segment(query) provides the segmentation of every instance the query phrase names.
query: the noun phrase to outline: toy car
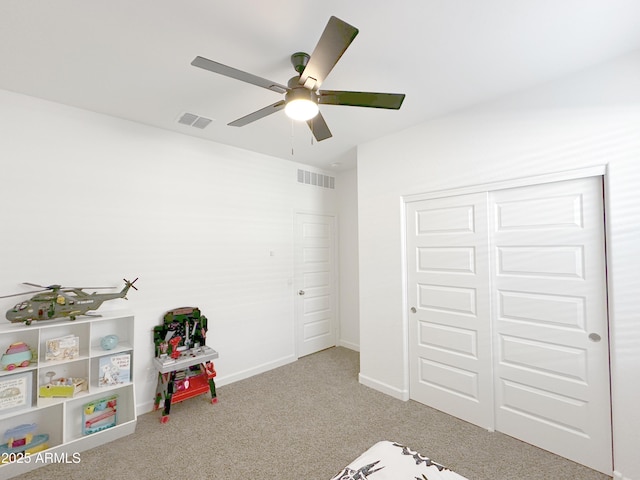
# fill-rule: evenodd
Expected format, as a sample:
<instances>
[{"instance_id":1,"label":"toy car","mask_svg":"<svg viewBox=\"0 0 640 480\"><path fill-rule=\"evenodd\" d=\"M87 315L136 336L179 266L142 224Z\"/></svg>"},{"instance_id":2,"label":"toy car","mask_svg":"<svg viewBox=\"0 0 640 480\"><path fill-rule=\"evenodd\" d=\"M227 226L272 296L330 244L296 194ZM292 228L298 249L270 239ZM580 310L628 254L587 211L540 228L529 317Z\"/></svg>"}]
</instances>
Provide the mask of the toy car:
<instances>
[{"instance_id":1,"label":"toy car","mask_svg":"<svg viewBox=\"0 0 640 480\"><path fill-rule=\"evenodd\" d=\"M29 366L33 357L32 351L26 343L22 342L17 342L10 345L5 354L3 354L0 360L0 364L4 370L12 370L18 367L24 367Z\"/></svg>"}]
</instances>

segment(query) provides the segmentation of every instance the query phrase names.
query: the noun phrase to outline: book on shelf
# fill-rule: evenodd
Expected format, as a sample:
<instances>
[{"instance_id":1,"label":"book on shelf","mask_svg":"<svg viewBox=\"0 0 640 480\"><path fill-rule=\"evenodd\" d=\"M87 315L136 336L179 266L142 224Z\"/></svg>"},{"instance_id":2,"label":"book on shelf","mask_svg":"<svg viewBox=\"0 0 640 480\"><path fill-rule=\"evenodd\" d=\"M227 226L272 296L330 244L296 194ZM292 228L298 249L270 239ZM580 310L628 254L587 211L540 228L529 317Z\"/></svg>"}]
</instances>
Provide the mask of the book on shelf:
<instances>
[{"instance_id":1,"label":"book on shelf","mask_svg":"<svg viewBox=\"0 0 640 480\"><path fill-rule=\"evenodd\" d=\"M121 353L102 357L99 360L99 369L98 386L103 387L112 386L131 382L131 353Z\"/></svg>"},{"instance_id":2,"label":"book on shelf","mask_svg":"<svg viewBox=\"0 0 640 480\"><path fill-rule=\"evenodd\" d=\"M49 361L52 360L71 360L79 357L79 337L74 335L66 335L68 336L59 337L46 340L46 345L45 360Z\"/></svg>"}]
</instances>

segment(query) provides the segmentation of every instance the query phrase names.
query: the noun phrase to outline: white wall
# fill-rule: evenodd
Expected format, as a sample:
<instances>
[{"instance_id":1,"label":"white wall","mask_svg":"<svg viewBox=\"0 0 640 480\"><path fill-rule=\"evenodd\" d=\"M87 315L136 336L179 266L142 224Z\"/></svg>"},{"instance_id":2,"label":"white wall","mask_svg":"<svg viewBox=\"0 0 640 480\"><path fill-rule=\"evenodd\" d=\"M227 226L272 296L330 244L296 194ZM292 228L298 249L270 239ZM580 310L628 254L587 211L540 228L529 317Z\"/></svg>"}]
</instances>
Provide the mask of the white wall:
<instances>
[{"instance_id":1,"label":"white wall","mask_svg":"<svg viewBox=\"0 0 640 480\"><path fill-rule=\"evenodd\" d=\"M359 350L359 306L358 299L359 295L358 236L357 169L350 170L339 173L336 178L336 184L339 208L339 221L338 225L339 237L339 282L340 286L339 305L340 327L338 344L354 350Z\"/></svg>"},{"instance_id":2,"label":"white wall","mask_svg":"<svg viewBox=\"0 0 640 480\"><path fill-rule=\"evenodd\" d=\"M336 214L336 191L296 182L299 164L0 90L0 226L0 295L27 290L19 282L74 285L122 285L122 278L140 278L128 301L120 300L104 303L102 310L129 308L136 314L135 378L139 411L150 409L157 378L150 364L153 357L152 329L169 309L187 305L200 307L209 320L208 343L221 353L216 365L219 386L294 360L293 223L295 210ZM0 309L11 309L16 299L0 299Z\"/></svg>"},{"instance_id":3,"label":"white wall","mask_svg":"<svg viewBox=\"0 0 640 480\"><path fill-rule=\"evenodd\" d=\"M408 398L407 357L407 320L404 303L401 231L401 196L463 187L600 165L607 166L607 238L612 365L615 473L618 478L640 479L640 456L636 454L640 439L640 381L640 296L640 88L640 52L531 90L514 94L358 147L358 179L360 282L360 342L362 382L400 398Z\"/></svg>"}]
</instances>

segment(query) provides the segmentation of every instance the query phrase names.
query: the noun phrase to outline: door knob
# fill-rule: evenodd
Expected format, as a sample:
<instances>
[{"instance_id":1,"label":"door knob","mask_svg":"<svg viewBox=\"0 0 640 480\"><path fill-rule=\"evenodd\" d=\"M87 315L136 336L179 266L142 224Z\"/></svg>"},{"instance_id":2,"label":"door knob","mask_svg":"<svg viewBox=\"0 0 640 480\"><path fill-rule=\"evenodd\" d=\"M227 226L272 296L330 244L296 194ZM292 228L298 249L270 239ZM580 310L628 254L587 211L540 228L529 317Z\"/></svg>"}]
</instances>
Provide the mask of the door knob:
<instances>
[{"instance_id":1,"label":"door knob","mask_svg":"<svg viewBox=\"0 0 640 480\"><path fill-rule=\"evenodd\" d=\"M411 307L411 310L410 308L411 313L416 313L417 311L415 307Z\"/></svg>"},{"instance_id":2,"label":"door knob","mask_svg":"<svg viewBox=\"0 0 640 480\"><path fill-rule=\"evenodd\" d=\"M303 290L299 290L298 293L298 295L302 296L305 295L305 291Z\"/></svg>"},{"instance_id":3,"label":"door knob","mask_svg":"<svg viewBox=\"0 0 640 480\"><path fill-rule=\"evenodd\" d=\"M594 342L598 342L601 340L601 336L599 334L595 333L591 333L590 335L589 333L589 339Z\"/></svg>"}]
</instances>

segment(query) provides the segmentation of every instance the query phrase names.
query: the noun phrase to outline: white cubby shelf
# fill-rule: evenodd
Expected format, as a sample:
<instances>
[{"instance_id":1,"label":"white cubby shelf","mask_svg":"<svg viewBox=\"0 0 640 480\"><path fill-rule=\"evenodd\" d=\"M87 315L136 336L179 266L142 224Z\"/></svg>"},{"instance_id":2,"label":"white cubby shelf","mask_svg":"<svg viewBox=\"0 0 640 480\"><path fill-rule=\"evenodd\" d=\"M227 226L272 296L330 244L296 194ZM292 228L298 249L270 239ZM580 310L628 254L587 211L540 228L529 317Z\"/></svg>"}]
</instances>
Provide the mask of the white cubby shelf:
<instances>
[{"instance_id":1,"label":"white cubby shelf","mask_svg":"<svg viewBox=\"0 0 640 480\"><path fill-rule=\"evenodd\" d=\"M48 449L42 452L41 459L47 451L49 459L71 458L83 451L134 433L137 421L133 373L134 349L134 314L129 311L107 311L96 316L82 316L74 320L62 319L35 321L30 325L14 323L0 323L0 354L4 353L12 343L25 342L35 354L30 366L0 370L0 445L5 443L4 435L7 430L23 424L37 423L37 434L49 434ZM117 394L117 415L116 425L88 435L83 435L82 424L84 405L89 402ZM108 386L99 386L100 368L100 359L115 354L129 354L129 377L126 382ZM72 397L43 398L39 396L39 387L48 384L47 372L55 372L55 378L84 378L87 382L87 390L78 392ZM76 358L61 360L45 360L46 341L68 335L78 336L79 342L79 353ZM13 461L0 464L0 478L7 479L48 464L32 461ZM24 398L16 404L2 404L2 385L11 385L13 379L22 379L20 385L26 385L22 394ZM101 345L101 339L108 335L117 335L119 341L112 350L104 350Z\"/></svg>"}]
</instances>

